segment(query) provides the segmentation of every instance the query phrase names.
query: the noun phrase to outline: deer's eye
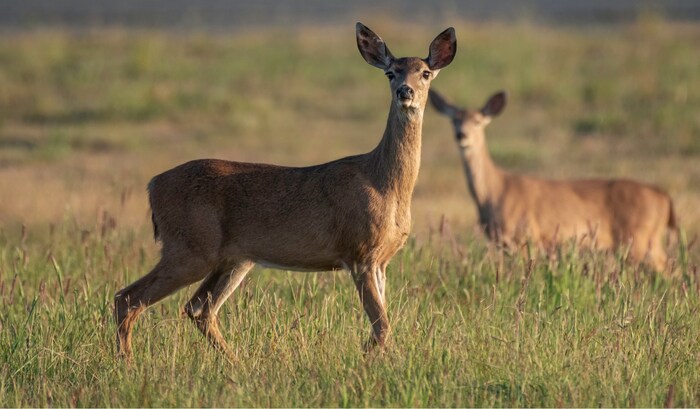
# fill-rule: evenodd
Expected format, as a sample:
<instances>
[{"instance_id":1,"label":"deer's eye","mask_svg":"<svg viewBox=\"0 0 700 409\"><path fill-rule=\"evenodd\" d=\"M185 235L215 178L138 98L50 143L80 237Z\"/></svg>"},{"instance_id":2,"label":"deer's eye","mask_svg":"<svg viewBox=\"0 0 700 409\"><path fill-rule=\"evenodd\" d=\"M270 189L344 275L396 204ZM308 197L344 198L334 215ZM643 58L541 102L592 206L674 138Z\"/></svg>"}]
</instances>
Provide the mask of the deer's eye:
<instances>
[{"instance_id":1,"label":"deer's eye","mask_svg":"<svg viewBox=\"0 0 700 409\"><path fill-rule=\"evenodd\" d=\"M394 73L389 71L385 73L386 77L390 80L393 80L395 77Z\"/></svg>"},{"instance_id":2,"label":"deer's eye","mask_svg":"<svg viewBox=\"0 0 700 409\"><path fill-rule=\"evenodd\" d=\"M430 78L431 72L426 70L422 73L422 77L427 80L428 79Z\"/></svg>"}]
</instances>

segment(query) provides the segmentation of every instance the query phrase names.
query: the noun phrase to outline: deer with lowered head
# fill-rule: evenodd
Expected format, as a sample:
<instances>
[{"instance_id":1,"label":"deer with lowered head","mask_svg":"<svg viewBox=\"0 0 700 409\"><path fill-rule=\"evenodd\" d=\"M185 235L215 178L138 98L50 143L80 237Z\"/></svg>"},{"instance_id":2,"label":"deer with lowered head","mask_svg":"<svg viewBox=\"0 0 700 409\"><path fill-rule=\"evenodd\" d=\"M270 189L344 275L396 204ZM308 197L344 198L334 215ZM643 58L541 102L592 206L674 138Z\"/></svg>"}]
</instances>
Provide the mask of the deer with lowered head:
<instances>
[{"instance_id":1,"label":"deer with lowered head","mask_svg":"<svg viewBox=\"0 0 700 409\"><path fill-rule=\"evenodd\" d=\"M390 332L385 293L386 269L391 258L405 243L411 228L410 203L420 164L422 122L430 84L440 70L452 61L456 52L456 36L450 27L431 41L428 58L395 58L381 38L361 23L356 24L356 37L359 51L368 63L382 70L389 79L391 100L386 128L378 146L370 152L311 167L290 167L209 159L188 162L154 177L148 187L155 237L162 242L161 259L151 272L115 294L115 315L117 327L117 351L121 356L130 357L132 328L138 316L144 309L187 285L204 280L185 306L185 312L215 348L234 358L219 329L217 312L255 264L284 270L307 271L349 270L373 330L367 349L385 344Z\"/></svg>"},{"instance_id":2,"label":"deer with lowered head","mask_svg":"<svg viewBox=\"0 0 700 409\"><path fill-rule=\"evenodd\" d=\"M499 115L506 105L506 93L499 92L490 97L482 109L470 110L453 105L437 92L430 90L430 100L437 110L451 119L471 195L477 206L480 225L491 240L506 245L517 244L526 238L546 247L574 237L582 244L601 249L611 249L629 245L630 257L637 262L646 262L659 271L664 270L667 257L664 246L664 238L667 228L676 229L676 221L670 196L658 187L629 180L616 179L554 180L539 178L507 172L493 162L486 143L485 128L495 116Z\"/></svg>"}]
</instances>

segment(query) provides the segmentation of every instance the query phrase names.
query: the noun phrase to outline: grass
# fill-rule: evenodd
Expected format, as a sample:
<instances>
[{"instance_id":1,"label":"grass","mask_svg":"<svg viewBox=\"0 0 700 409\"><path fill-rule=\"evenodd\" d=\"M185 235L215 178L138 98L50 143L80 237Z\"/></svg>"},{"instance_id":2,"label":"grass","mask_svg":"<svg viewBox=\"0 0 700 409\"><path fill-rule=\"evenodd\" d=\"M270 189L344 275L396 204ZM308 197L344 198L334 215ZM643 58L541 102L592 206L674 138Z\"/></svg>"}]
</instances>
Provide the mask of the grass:
<instances>
[{"instance_id":1,"label":"grass","mask_svg":"<svg viewBox=\"0 0 700 409\"><path fill-rule=\"evenodd\" d=\"M671 192L684 232L672 251L673 273L665 277L624 263L625 253L595 254L566 245L550 256L530 250L507 255L489 246L473 227L476 213L470 202L448 122L428 108L424 125L423 163L414 199L414 236L389 266L388 301L393 331L391 345L384 354L364 356L360 347L370 331L349 276L343 272L302 274L255 268L221 311L223 332L239 356L237 364L220 359L180 311L193 287L181 292L146 312L134 331L135 365L115 360L112 294L153 267L158 250L151 237L144 187L150 176L197 156L304 166L372 149L383 130L389 95L382 73L364 63L356 51L352 27L254 31L229 35L201 32L40 30L5 33L0 39L0 304L0 406L700 406L698 366L699 251L695 240L700 230L700 144L700 28L645 16L634 24L594 28L537 27L531 24L456 24L460 48L454 64L442 71L433 85L459 103L474 107L499 88L509 91L509 107L486 131L495 160L510 169L555 177L612 176L636 178L661 185ZM406 35L400 24L367 22L385 38L395 55L426 55L429 42L443 27L426 27Z\"/></svg>"},{"instance_id":2,"label":"grass","mask_svg":"<svg viewBox=\"0 0 700 409\"><path fill-rule=\"evenodd\" d=\"M700 283L696 266L681 265L679 274L669 279L620 262L622 255L583 254L572 247L562 247L557 261L540 256L533 262L523 254L507 255L487 246L477 237L452 237L448 231L434 232L423 246L412 240L390 265L389 307L394 333L386 353L363 356L360 345L370 331L350 279L345 273L301 274L255 269L222 310L221 319L230 342L235 346L240 361L231 365L214 353L189 320L179 315L189 291L182 291L146 313L135 330L135 364L129 366L115 359L111 301L116 289L153 265L152 245L140 237L103 226L87 231L65 224L51 232L29 230L24 241L19 231L3 233L0 260L3 273L0 353L2 357L0 399L3 406L539 406L661 406L669 399L676 406L694 406L700 403L697 348Z\"/></svg>"}]
</instances>

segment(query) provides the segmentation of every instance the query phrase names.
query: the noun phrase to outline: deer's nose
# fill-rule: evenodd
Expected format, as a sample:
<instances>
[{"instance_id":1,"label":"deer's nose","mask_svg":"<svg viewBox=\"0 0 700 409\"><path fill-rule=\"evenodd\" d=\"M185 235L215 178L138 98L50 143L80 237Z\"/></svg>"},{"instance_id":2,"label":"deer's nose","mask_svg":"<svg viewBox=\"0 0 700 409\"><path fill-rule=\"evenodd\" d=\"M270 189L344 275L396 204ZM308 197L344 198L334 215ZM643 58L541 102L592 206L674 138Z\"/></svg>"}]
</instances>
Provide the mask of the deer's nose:
<instances>
[{"instance_id":1,"label":"deer's nose","mask_svg":"<svg viewBox=\"0 0 700 409\"><path fill-rule=\"evenodd\" d=\"M414 95L414 92L412 88L406 85L403 85L398 88L396 92L398 99L403 100L409 100L413 99Z\"/></svg>"},{"instance_id":2,"label":"deer's nose","mask_svg":"<svg viewBox=\"0 0 700 409\"><path fill-rule=\"evenodd\" d=\"M464 132L460 131L459 130L456 134L456 138L459 142L460 141L466 138L466 134Z\"/></svg>"}]
</instances>

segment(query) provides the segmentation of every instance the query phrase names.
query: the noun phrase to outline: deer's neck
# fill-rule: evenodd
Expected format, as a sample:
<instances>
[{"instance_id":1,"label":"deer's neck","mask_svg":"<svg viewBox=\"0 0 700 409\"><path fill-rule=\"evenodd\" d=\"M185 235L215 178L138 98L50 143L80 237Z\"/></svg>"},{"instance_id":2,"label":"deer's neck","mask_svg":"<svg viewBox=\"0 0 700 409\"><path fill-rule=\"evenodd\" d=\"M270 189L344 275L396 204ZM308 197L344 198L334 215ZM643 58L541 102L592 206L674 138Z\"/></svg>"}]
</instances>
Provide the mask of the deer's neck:
<instances>
[{"instance_id":1,"label":"deer's neck","mask_svg":"<svg viewBox=\"0 0 700 409\"><path fill-rule=\"evenodd\" d=\"M464 166L470 193L477 204L482 222L486 222L491 216L495 208L500 201L503 192L505 175L503 171L495 165L485 143L480 146L462 149L462 161Z\"/></svg>"},{"instance_id":2,"label":"deer's neck","mask_svg":"<svg viewBox=\"0 0 700 409\"><path fill-rule=\"evenodd\" d=\"M411 197L418 174L420 163L423 110L409 111L402 111L392 103L384 134L379 144L369 155L369 165L375 184L379 190L385 193L398 195L400 203L410 203Z\"/></svg>"}]
</instances>

